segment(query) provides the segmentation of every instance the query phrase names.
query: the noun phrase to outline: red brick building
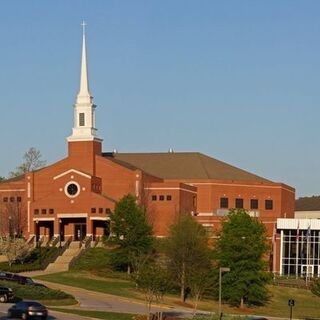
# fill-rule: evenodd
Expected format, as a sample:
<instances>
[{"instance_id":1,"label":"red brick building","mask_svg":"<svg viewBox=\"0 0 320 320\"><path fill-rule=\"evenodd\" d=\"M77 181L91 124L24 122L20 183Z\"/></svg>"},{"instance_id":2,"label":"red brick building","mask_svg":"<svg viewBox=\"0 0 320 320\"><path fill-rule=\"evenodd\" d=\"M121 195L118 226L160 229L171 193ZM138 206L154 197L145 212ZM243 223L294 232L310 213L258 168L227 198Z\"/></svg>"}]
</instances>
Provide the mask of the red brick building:
<instances>
[{"instance_id":1,"label":"red brick building","mask_svg":"<svg viewBox=\"0 0 320 320\"><path fill-rule=\"evenodd\" d=\"M163 153L102 153L102 140L98 138L95 126L95 107L88 84L85 34L83 37L80 89L74 107L74 124L71 136L67 138L68 144L68 154L66 158L42 169L28 173L21 177L0 183L0 203L2 232L12 231L15 218L17 214L21 222L16 232L21 232L27 237L32 235L61 236L61 238L72 237L77 240L89 235L96 236L106 232L110 213L119 199L127 193L135 195L139 201L147 207L149 218L154 227L154 231L157 236L165 236L168 228L180 213L184 212L194 215L197 220L211 231L218 228L222 217L226 215L230 208L247 208L251 215L259 217L266 225L271 237L277 218L294 218L294 209L295 189L282 183L276 183L199 153L177 153L173 152Z\"/></svg>"}]
</instances>

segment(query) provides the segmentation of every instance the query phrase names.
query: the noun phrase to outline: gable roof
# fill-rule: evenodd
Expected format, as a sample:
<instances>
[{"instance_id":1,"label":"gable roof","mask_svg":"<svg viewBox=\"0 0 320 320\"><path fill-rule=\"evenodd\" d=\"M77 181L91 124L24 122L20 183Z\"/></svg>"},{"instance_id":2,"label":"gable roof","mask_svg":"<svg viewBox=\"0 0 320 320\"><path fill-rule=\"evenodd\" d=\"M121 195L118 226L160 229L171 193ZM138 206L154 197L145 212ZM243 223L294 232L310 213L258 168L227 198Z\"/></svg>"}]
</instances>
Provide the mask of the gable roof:
<instances>
[{"instance_id":1,"label":"gable roof","mask_svg":"<svg viewBox=\"0 0 320 320\"><path fill-rule=\"evenodd\" d=\"M206 179L250 181L271 183L271 181L233 166L226 163L197 152L175 152L173 153L104 153L103 156L122 165L127 164L132 167L137 168L151 175L165 179Z\"/></svg>"}]
</instances>

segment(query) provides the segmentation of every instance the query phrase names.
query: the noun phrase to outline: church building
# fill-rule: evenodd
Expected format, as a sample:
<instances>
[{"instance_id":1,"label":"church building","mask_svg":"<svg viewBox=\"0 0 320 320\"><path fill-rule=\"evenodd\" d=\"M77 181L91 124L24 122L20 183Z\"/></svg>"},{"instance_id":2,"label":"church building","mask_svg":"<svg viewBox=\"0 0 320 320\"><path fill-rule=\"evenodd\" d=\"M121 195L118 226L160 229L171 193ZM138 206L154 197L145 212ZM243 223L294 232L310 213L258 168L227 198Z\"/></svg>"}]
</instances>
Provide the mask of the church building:
<instances>
[{"instance_id":1,"label":"church building","mask_svg":"<svg viewBox=\"0 0 320 320\"><path fill-rule=\"evenodd\" d=\"M155 235L161 237L166 236L169 227L181 213L191 214L213 235L230 208L246 208L252 216L257 217L266 225L270 239L273 235L277 218L294 218L295 189L282 183L274 182L197 152L176 152L172 151L161 153L123 153L102 151L102 140L97 134L96 123L96 108L89 89L85 31L83 31L80 88L74 107L74 121L71 135L67 139L68 150L66 158L46 167L0 183L0 235L13 231L13 225L19 223L19 230L14 232L23 234L27 238L43 236L48 238L57 236L62 240L69 238L78 241L90 236L94 238L109 233L109 216L118 200L128 193L133 194L139 202L147 208L148 219L153 226Z\"/></svg>"}]
</instances>

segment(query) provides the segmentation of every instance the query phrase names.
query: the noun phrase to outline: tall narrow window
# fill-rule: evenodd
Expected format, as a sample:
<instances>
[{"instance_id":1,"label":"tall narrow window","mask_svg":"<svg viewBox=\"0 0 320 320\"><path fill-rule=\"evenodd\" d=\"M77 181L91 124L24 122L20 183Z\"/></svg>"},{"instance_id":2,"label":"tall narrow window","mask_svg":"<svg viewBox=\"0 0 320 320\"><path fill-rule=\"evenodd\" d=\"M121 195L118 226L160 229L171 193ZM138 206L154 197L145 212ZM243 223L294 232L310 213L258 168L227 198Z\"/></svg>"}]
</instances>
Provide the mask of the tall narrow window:
<instances>
[{"instance_id":1,"label":"tall narrow window","mask_svg":"<svg viewBox=\"0 0 320 320\"><path fill-rule=\"evenodd\" d=\"M258 199L251 199L250 202L250 208L253 209L258 209Z\"/></svg>"},{"instance_id":2,"label":"tall narrow window","mask_svg":"<svg viewBox=\"0 0 320 320\"><path fill-rule=\"evenodd\" d=\"M85 113L79 113L79 126L85 126Z\"/></svg>"},{"instance_id":3,"label":"tall narrow window","mask_svg":"<svg viewBox=\"0 0 320 320\"><path fill-rule=\"evenodd\" d=\"M224 197L223 197L221 198L220 199L220 208L222 208L227 209L229 205L228 202L228 198Z\"/></svg>"},{"instance_id":4,"label":"tall narrow window","mask_svg":"<svg viewBox=\"0 0 320 320\"><path fill-rule=\"evenodd\" d=\"M265 200L265 209L268 210L273 210L273 200Z\"/></svg>"},{"instance_id":5,"label":"tall narrow window","mask_svg":"<svg viewBox=\"0 0 320 320\"><path fill-rule=\"evenodd\" d=\"M241 198L236 198L235 201L235 207L240 209L243 208L243 199Z\"/></svg>"}]
</instances>

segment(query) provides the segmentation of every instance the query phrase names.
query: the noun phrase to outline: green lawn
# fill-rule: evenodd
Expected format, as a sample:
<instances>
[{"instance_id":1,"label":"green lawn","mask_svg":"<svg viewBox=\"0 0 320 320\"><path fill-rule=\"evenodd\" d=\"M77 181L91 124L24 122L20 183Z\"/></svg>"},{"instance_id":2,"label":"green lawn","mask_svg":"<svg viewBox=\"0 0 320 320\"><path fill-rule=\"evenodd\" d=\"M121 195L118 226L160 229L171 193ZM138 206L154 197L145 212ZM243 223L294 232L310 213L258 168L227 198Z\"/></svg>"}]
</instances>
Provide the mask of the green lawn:
<instances>
[{"instance_id":1,"label":"green lawn","mask_svg":"<svg viewBox=\"0 0 320 320\"><path fill-rule=\"evenodd\" d=\"M254 314L284 317L289 316L288 299L294 299L296 304L292 311L295 318L316 317L320 317L320 297L314 296L309 290L282 287L270 286L271 299L266 306L253 308L247 308L244 310L230 307L226 305L223 306L223 312L231 314ZM52 274L38 277L39 279L86 289L124 297L134 298L142 300L143 296L133 290L134 286L133 282L127 280L110 278L111 279L94 277L88 272L73 271L64 273ZM211 300L204 300L199 305L199 309L218 312L218 305L217 301ZM171 305L179 303L178 297L171 295L165 298L165 303ZM187 302L191 302L189 299Z\"/></svg>"},{"instance_id":2,"label":"green lawn","mask_svg":"<svg viewBox=\"0 0 320 320\"><path fill-rule=\"evenodd\" d=\"M114 320L132 320L134 315L133 314L119 313L110 312L96 311L85 310L71 309L54 308L50 308L50 310L58 311L66 313L74 314L82 316L90 317L99 319Z\"/></svg>"},{"instance_id":3,"label":"green lawn","mask_svg":"<svg viewBox=\"0 0 320 320\"><path fill-rule=\"evenodd\" d=\"M128 280L119 279L111 278L99 278L87 272L81 271L71 271L67 272L45 275L36 277L38 279L46 281L68 285L94 291L120 296L131 298L139 298L139 296L134 290L135 286L133 282Z\"/></svg>"}]
</instances>

